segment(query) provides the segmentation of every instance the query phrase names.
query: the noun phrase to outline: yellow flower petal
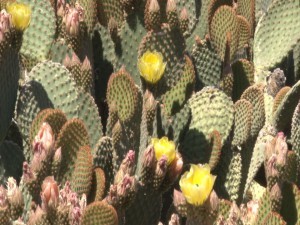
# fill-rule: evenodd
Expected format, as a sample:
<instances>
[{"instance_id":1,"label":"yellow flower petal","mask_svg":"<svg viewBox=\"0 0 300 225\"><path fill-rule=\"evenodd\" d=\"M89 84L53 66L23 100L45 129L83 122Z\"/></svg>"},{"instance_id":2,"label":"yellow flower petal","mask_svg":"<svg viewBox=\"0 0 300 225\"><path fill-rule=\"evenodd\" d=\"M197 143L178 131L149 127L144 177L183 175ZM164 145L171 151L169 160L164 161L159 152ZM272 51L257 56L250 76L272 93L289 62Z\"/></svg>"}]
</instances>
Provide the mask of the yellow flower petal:
<instances>
[{"instance_id":1,"label":"yellow flower petal","mask_svg":"<svg viewBox=\"0 0 300 225\"><path fill-rule=\"evenodd\" d=\"M11 15L12 21L13 26L18 30L24 31L29 25L30 24L31 14L31 10L29 6L25 4L21 3L14 2L14 3L7 4L7 12Z\"/></svg>"},{"instance_id":2,"label":"yellow flower petal","mask_svg":"<svg viewBox=\"0 0 300 225\"><path fill-rule=\"evenodd\" d=\"M201 205L206 201L210 194L212 190L215 180L216 177L210 174L210 168L208 164L202 165L197 165L191 164L191 166L190 170L184 173L181 178L179 183L183 194L185 197L188 203L198 206Z\"/></svg>"},{"instance_id":3,"label":"yellow flower petal","mask_svg":"<svg viewBox=\"0 0 300 225\"><path fill-rule=\"evenodd\" d=\"M156 159L159 160L164 154L167 158L167 164L169 165L175 158L176 157L175 144L173 141L169 141L167 137L162 137L161 139L153 138L152 137L151 144L152 144L154 148L155 154Z\"/></svg>"},{"instance_id":4,"label":"yellow flower petal","mask_svg":"<svg viewBox=\"0 0 300 225\"><path fill-rule=\"evenodd\" d=\"M147 50L138 61L138 68L141 75L145 80L147 82L153 84L157 83L161 78L164 72L166 65L167 64L163 62L163 58L161 54L157 52L151 52Z\"/></svg>"}]
</instances>

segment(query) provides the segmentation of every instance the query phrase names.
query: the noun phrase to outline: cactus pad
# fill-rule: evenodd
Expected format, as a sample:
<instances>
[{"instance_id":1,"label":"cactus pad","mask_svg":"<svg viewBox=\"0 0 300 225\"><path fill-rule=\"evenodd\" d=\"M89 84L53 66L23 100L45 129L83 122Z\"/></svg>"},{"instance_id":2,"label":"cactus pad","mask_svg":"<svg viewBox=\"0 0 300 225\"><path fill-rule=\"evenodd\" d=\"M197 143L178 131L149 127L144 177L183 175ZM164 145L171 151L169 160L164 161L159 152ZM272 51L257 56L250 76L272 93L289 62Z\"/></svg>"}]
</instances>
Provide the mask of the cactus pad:
<instances>
[{"instance_id":1,"label":"cactus pad","mask_svg":"<svg viewBox=\"0 0 300 225\"><path fill-rule=\"evenodd\" d=\"M242 100L238 100L235 104L235 108L234 127L234 134L232 142L233 147L234 146L240 146L246 142L250 136L252 119L253 109L252 104L248 101L244 99L240 99Z\"/></svg>"},{"instance_id":2,"label":"cactus pad","mask_svg":"<svg viewBox=\"0 0 300 225\"><path fill-rule=\"evenodd\" d=\"M107 91L107 99L109 107L112 107L112 105L115 105L117 109L118 118L122 121L129 121L133 116L135 112L137 105L137 89L134 84L134 82L130 75L122 68L121 70L111 76L109 80Z\"/></svg>"},{"instance_id":3,"label":"cactus pad","mask_svg":"<svg viewBox=\"0 0 300 225\"><path fill-rule=\"evenodd\" d=\"M264 96L262 90L257 86L249 86L244 92L241 97L241 99L243 99L247 100L251 103L253 107L253 111L251 129L251 137L255 137L263 126L265 121L264 101Z\"/></svg>"},{"instance_id":4,"label":"cactus pad","mask_svg":"<svg viewBox=\"0 0 300 225\"><path fill-rule=\"evenodd\" d=\"M168 91L166 93L163 97L164 111L168 116L172 115L180 110L185 102L188 100L194 90L195 74L194 68L192 62L190 58L186 56L186 65L180 80L178 80L177 84Z\"/></svg>"},{"instance_id":5,"label":"cactus pad","mask_svg":"<svg viewBox=\"0 0 300 225\"><path fill-rule=\"evenodd\" d=\"M210 42L205 41L201 41L200 45L196 43L193 48L192 55L193 58L195 63L196 73L197 77L202 85L205 86L217 86L221 78L222 61L212 47Z\"/></svg>"},{"instance_id":6,"label":"cactus pad","mask_svg":"<svg viewBox=\"0 0 300 225\"><path fill-rule=\"evenodd\" d=\"M300 104L299 102L294 112L292 119L291 136L292 141L293 149L296 153L297 154L298 162L300 162Z\"/></svg>"},{"instance_id":7,"label":"cactus pad","mask_svg":"<svg viewBox=\"0 0 300 225\"><path fill-rule=\"evenodd\" d=\"M239 24L237 18L236 13L232 7L226 6L221 6L215 12L210 25L210 36L212 40L212 43L219 55L222 61L225 57L225 53L227 38L226 39L228 32L230 35L230 59L233 59L233 55L234 55L237 49L238 45L238 35L236 35L239 31Z\"/></svg>"},{"instance_id":8,"label":"cactus pad","mask_svg":"<svg viewBox=\"0 0 300 225\"><path fill-rule=\"evenodd\" d=\"M88 146L82 146L77 152L77 154L76 159L74 165L74 169L71 176L70 182L72 190L74 190L80 197L83 193L84 194L88 195L89 192L91 187L92 177L93 169L92 171L93 164L93 160L90 147Z\"/></svg>"},{"instance_id":9,"label":"cactus pad","mask_svg":"<svg viewBox=\"0 0 300 225\"><path fill-rule=\"evenodd\" d=\"M61 151L62 159L59 173L57 177L59 181L63 183L71 178L71 175L74 170L75 163L76 161L76 157L77 153L82 146L89 145L89 138L88 133L85 126L81 120L74 118L76 119L71 119L66 122L61 129L57 139L56 145L55 149L61 147Z\"/></svg>"},{"instance_id":10,"label":"cactus pad","mask_svg":"<svg viewBox=\"0 0 300 225\"><path fill-rule=\"evenodd\" d=\"M189 103L191 110L192 117L190 125L189 130L186 135L184 141L184 150L183 155L186 155L195 160L205 153L203 152L207 147L209 135L215 130L219 132L222 138L222 145L227 138L231 130L233 122L234 116L234 110L233 103L229 97L223 92L216 88L212 87L206 87L190 98ZM197 157L191 156L197 154Z\"/></svg>"},{"instance_id":11,"label":"cactus pad","mask_svg":"<svg viewBox=\"0 0 300 225\"><path fill-rule=\"evenodd\" d=\"M110 205L104 202L97 201L87 206L82 216L82 222L81 220L82 225L118 225L118 216L116 210Z\"/></svg>"},{"instance_id":12,"label":"cactus pad","mask_svg":"<svg viewBox=\"0 0 300 225\"><path fill-rule=\"evenodd\" d=\"M104 171L100 168L95 168L93 172L92 183L91 189L89 195L89 202L100 201L102 200L105 190L105 175Z\"/></svg>"},{"instance_id":13,"label":"cactus pad","mask_svg":"<svg viewBox=\"0 0 300 225\"><path fill-rule=\"evenodd\" d=\"M290 0L286 1L282 0L276 0L278 1L273 1L268 10L268 13L264 14L263 16L257 25L255 34L254 47L255 54L254 57L254 61L255 65L259 68L263 68L267 69L275 66L276 64L281 62L281 61L296 44L300 37L299 35L300 29L300 19L299 15L300 13L299 0Z\"/></svg>"},{"instance_id":14,"label":"cactus pad","mask_svg":"<svg viewBox=\"0 0 300 225\"><path fill-rule=\"evenodd\" d=\"M238 100L244 91L245 90L250 86L254 84L254 67L253 63L245 59L240 59L238 60L232 64L232 70L234 78L233 89L233 100L236 101Z\"/></svg>"},{"instance_id":15,"label":"cactus pad","mask_svg":"<svg viewBox=\"0 0 300 225\"><path fill-rule=\"evenodd\" d=\"M300 81L298 81L286 94L283 99L279 105L277 110L274 114L273 123L275 127L278 131L283 131L289 127L291 123L293 113L299 101L300 97Z\"/></svg>"},{"instance_id":16,"label":"cactus pad","mask_svg":"<svg viewBox=\"0 0 300 225\"><path fill-rule=\"evenodd\" d=\"M39 61L46 60L55 36L56 28L56 19L54 10L49 0L20 0L21 3L29 4L31 7L32 14L31 18L30 25L25 31L23 37L22 46L20 50L20 53L25 56L27 60Z\"/></svg>"},{"instance_id":17,"label":"cactus pad","mask_svg":"<svg viewBox=\"0 0 300 225\"><path fill-rule=\"evenodd\" d=\"M33 68L29 74L29 77L34 80L41 83L44 89L47 93L48 97L51 101L53 103L54 107L60 109L66 114L67 118L77 117L77 107L76 109L77 101L76 86L75 82L71 79L71 75L67 69L59 63L55 63L50 61L47 61L40 63Z\"/></svg>"}]
</instances>

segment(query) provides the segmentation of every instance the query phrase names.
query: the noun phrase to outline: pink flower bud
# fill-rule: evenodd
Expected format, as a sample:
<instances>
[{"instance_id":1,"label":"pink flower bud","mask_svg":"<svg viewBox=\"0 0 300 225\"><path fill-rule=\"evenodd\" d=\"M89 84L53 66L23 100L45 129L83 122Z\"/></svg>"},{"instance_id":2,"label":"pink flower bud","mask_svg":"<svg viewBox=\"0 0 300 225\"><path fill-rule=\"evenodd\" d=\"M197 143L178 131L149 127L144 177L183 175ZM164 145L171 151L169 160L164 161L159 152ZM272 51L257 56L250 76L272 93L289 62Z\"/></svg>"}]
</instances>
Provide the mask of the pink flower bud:
<instances>
[{"instance_id":1,"label":"pink flower bud","mask_svg":"<svg viewBox=\"0 0 300 225\"><path fill-rule=\"evenodd\" d=\"M65 5L66 5L65 0L57 0L57 15L61 17L63 17L64 13Z\"/></svg>"},{"instance_id":2,"label":"pink flower bud","mask_svg":"<svg viewBox=\"0 0 300 225\"><path fill-rule=\"evenodd\" d=\"M59 190L56 182L55 181L53 176L47 176L43 182L42 187L41 197L44 209L47 210L48 207L57 207L59 199Z\"/></svg>"},{"instance_id":3,"label":"pink flower bud","mask_svg":"<svg viewBox=\"0 0 300 225\"><path fill-rule=\"evenodd\" d=\"M71 6L67 4L65 10L65 14L63 20L66 26L66 30L69 35L72 36L77 36L79 33L79 23L83 21L83 8L78 4L75 5L75 7L71 7Z\"/></svg>"},{"instance_id":4,"label":"pink flower bud","mask_svg":"<svg viewBox=\"0 0 300 225\"><path fill-rule=\"evenodd\" d=\"M7 192L5 188L1 185L0 188L0 208L4 208L7 207L8 203L7 198Z\"/></svg>"},{"instance_id":5,"label":"pink flower bud","mask_svg":"<svg viewBox=\"0 0 300 225\"><path fill-rule=\"evenodd\" d=\"M55 143L53 132L51 127L48 123L44 122L41 126L41 127L38 133L35 137L32 145L33 145L34 154L37 153L42 154L40 153L45 152L46 155L52 151L54 146L54 141Z\"/></svg>"},{"instance_id":6,"label":"pink flower bud","mask_svg":"<svg viewBox=\"0 0 300 225\"><path fill-rule=\"evenodd\" d=\"M17 185L15 178L9 177L7 183L7 196L9 201L11 205L23 205L24 202L22 193Z\"/></svg>"},{"instance_id":7,"label":"pink flower bud","mask_svg":"<svg viewBox=\"0 0 300 225\"><path fill-rule=\"evenodd\" d=\"M0 42L4 41L5 35L5 34L11 27L11 16L4 10L3 9L0 13Z\"/></svg>"}]
</instances>

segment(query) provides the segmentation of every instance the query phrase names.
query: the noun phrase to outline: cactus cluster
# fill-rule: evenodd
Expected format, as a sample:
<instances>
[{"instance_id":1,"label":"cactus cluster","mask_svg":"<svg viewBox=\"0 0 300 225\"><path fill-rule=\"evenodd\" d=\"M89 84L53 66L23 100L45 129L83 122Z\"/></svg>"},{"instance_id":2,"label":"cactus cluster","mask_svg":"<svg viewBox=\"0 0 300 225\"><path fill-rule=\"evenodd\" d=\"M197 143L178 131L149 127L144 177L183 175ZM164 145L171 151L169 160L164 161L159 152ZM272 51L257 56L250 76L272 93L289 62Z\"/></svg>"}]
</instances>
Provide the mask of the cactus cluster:
<instances>
[{"instance_id":1,"label":"cactus cluster","mask_svg":"<svg viewBox=\"0 0 300 225\"><path fill-rule=\"evenodd\" d=\"M163 225L225 225L300 224L300 21L300 0L71 0L0 0L0 225Z\"/></svg>"}]
</instances>

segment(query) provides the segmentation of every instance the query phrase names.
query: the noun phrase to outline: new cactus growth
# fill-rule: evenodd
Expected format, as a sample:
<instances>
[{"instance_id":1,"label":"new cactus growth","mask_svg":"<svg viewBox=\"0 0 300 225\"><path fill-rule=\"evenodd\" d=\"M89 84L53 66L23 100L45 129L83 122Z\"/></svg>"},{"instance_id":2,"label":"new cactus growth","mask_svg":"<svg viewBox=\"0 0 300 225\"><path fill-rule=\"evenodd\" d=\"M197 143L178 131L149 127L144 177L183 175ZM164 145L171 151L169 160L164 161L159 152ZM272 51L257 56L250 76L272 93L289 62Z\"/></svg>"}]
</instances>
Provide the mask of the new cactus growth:
<instances>
[{"instance_id":1,"label":"new cactus growth","mask_svg":"<svg viewBox=\"0 0 300 225\"><path fill-rule=\"evenodd\" d=\"M205 225L300 224L300 165L300 104L300 9L298 0L277 0L271 1L249 0L140 0L0 0L0 224L7 225L159 225Z\"/></svg>"}]
</instances>

